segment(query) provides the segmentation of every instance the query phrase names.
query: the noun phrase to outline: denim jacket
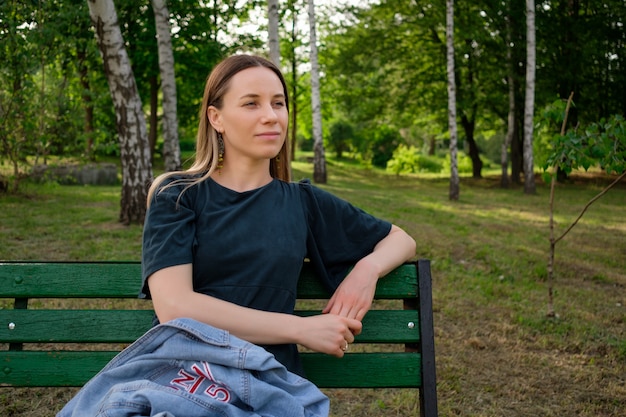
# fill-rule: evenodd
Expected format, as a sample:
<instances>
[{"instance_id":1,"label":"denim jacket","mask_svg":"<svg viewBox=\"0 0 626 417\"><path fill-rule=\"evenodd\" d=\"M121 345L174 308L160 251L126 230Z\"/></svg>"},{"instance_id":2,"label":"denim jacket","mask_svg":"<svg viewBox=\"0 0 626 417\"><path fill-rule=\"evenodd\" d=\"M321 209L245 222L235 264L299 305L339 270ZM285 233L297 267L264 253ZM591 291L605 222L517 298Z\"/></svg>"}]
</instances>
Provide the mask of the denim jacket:
<instances>
[{"instance_id":1,"label":"denim jacket","mask_svg":"<svg viewBox=\"0 0 626 417\"><path fill-rule=\"evenodd\" d=\"M290 372L269 353L262 348L233 336L227 332L190 319L177 319L154 327L114 358L73 397L57 415L57 417L128 417L132 416L175 417L207 417L211 416L238 417L266 416L279 417L327 417L329 412L329 400L313 383Z\"/></svg>"}]
</instances>

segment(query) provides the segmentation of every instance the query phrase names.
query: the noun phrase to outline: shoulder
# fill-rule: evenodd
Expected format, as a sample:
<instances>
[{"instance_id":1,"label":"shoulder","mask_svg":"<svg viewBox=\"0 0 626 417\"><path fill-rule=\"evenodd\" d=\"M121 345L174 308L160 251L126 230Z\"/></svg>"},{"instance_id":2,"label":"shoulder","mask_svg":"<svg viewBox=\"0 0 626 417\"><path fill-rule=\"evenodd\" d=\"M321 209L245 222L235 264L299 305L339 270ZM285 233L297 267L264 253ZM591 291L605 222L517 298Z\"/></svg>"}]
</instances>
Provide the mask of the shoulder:
<instances>
[{"instance_id":1,"label":"shoulder","mask_svg":"<svg viewBox=\"0 0 626 417\"><path fill-rule=\"evenodd\" d=\"M151 204L163 202L169 202L179 204L195 200L198 193L198 189L205 182L200 175L187 175L183 173L178 173L173 175L164 174L156 178L151 187Z\"/></svg>"},{"instance_id":2,"label":"shoulder","mask_svg":"<svg viewBox=\"0 0 626 417\"><path fill-rule=\"evenodd\" d=\"M297 188L301 195L310 200L313 200L320 203L329 202L335 203L340 202L345 202L342 199L327 191L312 184L309 179L304 179L296 183L293 183Z\"/></svg>"}]
</instances>

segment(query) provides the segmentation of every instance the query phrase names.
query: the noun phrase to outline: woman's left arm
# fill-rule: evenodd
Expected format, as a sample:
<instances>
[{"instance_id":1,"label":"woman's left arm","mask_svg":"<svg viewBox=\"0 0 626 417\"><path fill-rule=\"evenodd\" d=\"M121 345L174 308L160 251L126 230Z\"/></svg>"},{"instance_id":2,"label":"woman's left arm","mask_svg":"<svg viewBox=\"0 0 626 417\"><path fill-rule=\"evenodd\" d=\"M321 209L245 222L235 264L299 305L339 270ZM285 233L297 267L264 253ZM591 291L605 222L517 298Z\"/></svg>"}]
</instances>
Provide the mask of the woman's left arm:
<instances>
[{"instance_id":1,"label":"woman's left arm","mask_svg":"<svg viewBox=\"0 0 626 417\"><path fill-rule=\"evenodd\" d=\"M338 287L326 306L323 312L361 320L370 309L375 292L378 279L415 256L416 246L414 239L398 226L392 225L389 233L377 244L372 252L357 262L354 267Z\"/></svg>"}]
</instances>

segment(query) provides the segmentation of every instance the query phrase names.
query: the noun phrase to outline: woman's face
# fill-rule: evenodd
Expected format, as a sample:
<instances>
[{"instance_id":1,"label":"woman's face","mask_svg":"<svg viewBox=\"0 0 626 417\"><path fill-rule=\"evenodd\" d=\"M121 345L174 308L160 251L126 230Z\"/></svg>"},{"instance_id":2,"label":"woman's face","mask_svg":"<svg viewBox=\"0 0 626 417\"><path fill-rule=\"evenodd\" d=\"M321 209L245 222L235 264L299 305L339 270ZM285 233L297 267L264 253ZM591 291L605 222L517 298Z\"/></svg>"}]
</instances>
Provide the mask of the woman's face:
<instances>
[{"instance_id":1,"label":"woman's face","mask_svg":"<svg viewBox=\"0 0 626 417\"><path fill-rule=\"evenodd\" d=\"M207 110L207 114L212 125L217 131L222 133L225 145L224 166L246 159L252 161L268 160L278 154L285 140L288 126L288 110L286 104L286 99L281 81L273 71L264 67L252 67L239 72L231 78L228 89L222 100L223 105L220 110L211 105Z\"/></svg>"}]
</instances>

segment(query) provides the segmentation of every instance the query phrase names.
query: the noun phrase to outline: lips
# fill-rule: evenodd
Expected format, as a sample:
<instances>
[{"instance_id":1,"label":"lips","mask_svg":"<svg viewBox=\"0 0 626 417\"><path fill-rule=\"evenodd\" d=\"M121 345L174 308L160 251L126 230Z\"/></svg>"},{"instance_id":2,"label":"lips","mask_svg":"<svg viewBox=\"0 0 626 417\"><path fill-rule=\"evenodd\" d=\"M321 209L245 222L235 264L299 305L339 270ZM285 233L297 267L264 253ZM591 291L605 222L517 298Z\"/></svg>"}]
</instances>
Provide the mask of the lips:
<instances>
[{"instance_id":1,"label":"lips","mask_svg":"<svg viewBox=\"0 0 626 417\"><path fill-rule=\"evenodd\" d=\"M258 134L256 136L263 139L279 139L281 134L279 133L281 132L276 132L272 131L274 132L266 132Z\"/></svg>"}]
</instances>

